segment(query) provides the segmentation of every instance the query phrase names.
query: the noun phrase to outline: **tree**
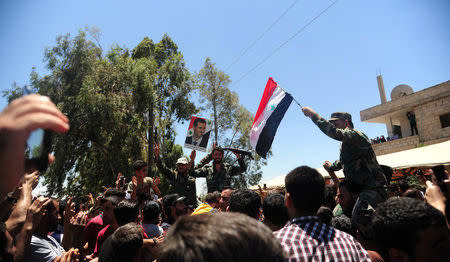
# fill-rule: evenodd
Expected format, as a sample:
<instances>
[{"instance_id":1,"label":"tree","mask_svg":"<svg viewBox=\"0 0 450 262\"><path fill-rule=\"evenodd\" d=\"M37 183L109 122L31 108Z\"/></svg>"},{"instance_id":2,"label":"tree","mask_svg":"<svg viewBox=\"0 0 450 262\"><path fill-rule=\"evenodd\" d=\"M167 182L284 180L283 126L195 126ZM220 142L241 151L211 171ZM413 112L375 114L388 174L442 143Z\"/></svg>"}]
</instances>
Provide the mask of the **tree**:
<instances>
[{"instance_id":1,"label":"tree","mask_svg":"<svg viewBox=\"0 0 450 262\"><path fill-rule=\"evenodd\" d=\"M41 94L47 95L70 120L71 129L63 135L54 135L52 150L55 155L55 162L44 175L48 195L83 195L89 192L98 192L102 186L112 186L118 172L122 172L130 181L132 174L131 163L146 156L151 159L153 144L150 137L157 129L166 141L165 154L172 157L182 156L182 148L173 144L173 133L170 126L176 121L187 119L196 108L189 100L190 89L189 72L185 66L182 55L168 36L164 36L160 43L154 45L150 39L146 38L131 52L126 48L115 46L104 55L99 43L99 30L82 30L75 38L68 35L57 37L56 46L46 49L44 58L49 74L40 77L33 69L31 76L31 86ZM21 87L14 85L12 89L3 94L10 100L22 94ZM151 126L150 116L155 110L158 121L156 127Z\"/></svg>"},{"instance_id":2,"label":"tree","mask_svg":"<svg viewBox=\"0 0 450 262\"><path fill-rule=\"evenodd\" d=\"M203 109L209 108L210 115L214 121L214 138L216 143L228 147L235 147L247 150L252 150L250 145L249 136L253 120L253 115L243 106L239 104L239 96L228 88L231 81L228 75L222 71L217 69L214 63L212 63L210 58L207 58L203 67L196 76L196 83L201 97L199 101L205 105ZM256 156L254 161L247 160L249 167L246 173L233 178L234 187L245 187L256 184L260 181L262 174L260 170L261 166L266 164L266 160ZM228 152L223 160L234 164L235 161Z\"/></svg>"},{"instance_id":3,"label":"tree","mask_svg":"<svg viewBox=\"0 0 450 262\"><path fill-rule=\"evenodd\" d=\"M134 94L135 102L138 112L146 114L145 118L147 129L147 157L149 166L152 166L153 154L154 135L156 132L160 136L155 140L161 140L163 148L167 144L165 140L169 140L173 142L175 134L172 127L175 122L180 121L188 120L197 110L195 106L189 99L189 95L194 88L190 80L190 74L185 65L184 59L177 46L168 35L164 35L160 42L156 44L149 38L144 38L132 52L132 58L140 63L150 64L155 68L152 68L152 73L142 78L142 83L138 83L137 90ZM168 151L162 150L163 153Z\"/></svg>"}]
</instances>

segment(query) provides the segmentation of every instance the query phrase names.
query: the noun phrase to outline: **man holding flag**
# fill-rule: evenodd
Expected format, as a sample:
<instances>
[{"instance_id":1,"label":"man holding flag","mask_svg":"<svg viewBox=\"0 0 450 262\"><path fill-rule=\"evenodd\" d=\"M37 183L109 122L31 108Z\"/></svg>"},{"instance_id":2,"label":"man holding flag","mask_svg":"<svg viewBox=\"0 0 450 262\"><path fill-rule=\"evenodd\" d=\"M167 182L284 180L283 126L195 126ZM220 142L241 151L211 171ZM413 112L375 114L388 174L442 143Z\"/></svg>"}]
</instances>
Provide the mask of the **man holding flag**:
<instances>
[{"instance_id":1,"label":"man holding flag","mask_svg":"<svg viewBox=\"0 0 450 262\"><path fill-rule=\"evenodd\" d=\"M347 180L359 188L359 197L352 212L352 219L359 219L371 206L376 207L378 203L385 201L387 198L387 194L385 186L387 185L386 179L382 170L377 161L369 139L364 133L353 129L353 125L351 115L345 112L337 112L332 114L330 120L326 120L312 109L308 107L302 107L303 113L315 123L324 134L334 139L342 142L340 154L340 159L331 164L328 160L324 164L324 168L334 171L342 169Z\"/></svg>"}]
</instances>

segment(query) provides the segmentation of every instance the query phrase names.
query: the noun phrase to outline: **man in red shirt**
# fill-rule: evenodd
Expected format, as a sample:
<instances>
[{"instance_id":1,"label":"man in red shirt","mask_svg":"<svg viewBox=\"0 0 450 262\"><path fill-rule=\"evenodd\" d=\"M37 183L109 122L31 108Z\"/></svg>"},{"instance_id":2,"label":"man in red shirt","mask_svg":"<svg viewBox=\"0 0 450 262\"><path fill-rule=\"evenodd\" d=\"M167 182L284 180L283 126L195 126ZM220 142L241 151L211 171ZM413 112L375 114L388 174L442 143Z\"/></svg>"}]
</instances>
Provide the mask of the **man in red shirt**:
<instances>
[{"instance_id":1,"label":"man in red shirt","mask_svg":"<svg viewBox=\"0 0 450 262\"><path fill-rule=\"evenodd\" d=\"M88 254L92 254L94 251L97 238L99 232L106 226L112 223L114 218L113 208L124 198L124 193L114 189L115 190L110 190L105 194L105 198L101 200L102 209L103 213L91 219L87 224L84 231L84 241L88 243Z\"/></svg>"},{"instance_id":2,"label":"man in red shirt","mask_svg":"<svg viewBox=\"0 0 450 262\"><path fill-rule=\"evenodd\" d=\"M94 252L94 256L98 256L98 255L105 240L110 236L121 226L131 222L137 222L139 211L137 203L133 201L129 200L122 200L118 205L114 207L114 219L112 223L101 230L98 235L96 244Z\"/></svg>"}]
</instances>

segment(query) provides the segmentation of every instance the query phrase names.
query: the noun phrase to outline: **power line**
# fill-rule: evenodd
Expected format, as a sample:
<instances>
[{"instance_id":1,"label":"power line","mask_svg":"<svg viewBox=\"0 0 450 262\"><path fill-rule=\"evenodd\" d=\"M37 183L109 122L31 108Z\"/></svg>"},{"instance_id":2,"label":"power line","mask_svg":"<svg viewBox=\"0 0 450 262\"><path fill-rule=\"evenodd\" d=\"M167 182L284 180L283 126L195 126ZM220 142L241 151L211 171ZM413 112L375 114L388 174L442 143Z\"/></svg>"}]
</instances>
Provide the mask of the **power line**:
<instances>
[{"instance_id":1,"label":"power line","mask_svg":"<svg viewBox=\"0 0 450 262\"><path fill-rule=\"evenodd\" d=\"M278 51L285 45L299 34L316 20L336 3L340 0L336 0L316 16L299 30L292 36L284 42L277 48L273 51L270 54L248 71L235 82L232 84L234 85L241 81L245 77L252 72L262 64L273 55Z\"/></svg>"},{"instance_id":2,"label":"power line","mask_svg":"<svg viewBox=\"0 0 450 262\"><path fill-rule=\"evenodd\" d=\"M287 8L271 25L255 40L244 50L243 50L225 70L226 71L227 71L237 62L256 44L267 32L271 30L274 25L293 7L299 0L297 0Z\"/></svg>"}]
</instances>

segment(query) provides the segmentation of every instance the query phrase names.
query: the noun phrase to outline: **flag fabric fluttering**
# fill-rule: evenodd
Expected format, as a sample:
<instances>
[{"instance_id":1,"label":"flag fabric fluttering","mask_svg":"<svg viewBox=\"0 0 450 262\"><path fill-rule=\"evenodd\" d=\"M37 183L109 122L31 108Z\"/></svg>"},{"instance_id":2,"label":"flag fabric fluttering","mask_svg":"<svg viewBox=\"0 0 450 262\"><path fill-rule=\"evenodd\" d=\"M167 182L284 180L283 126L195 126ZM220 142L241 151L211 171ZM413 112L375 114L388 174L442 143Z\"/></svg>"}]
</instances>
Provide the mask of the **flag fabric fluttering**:
<instances>
[{"instance_id":1,"label":"flag fabric fluttering","mask_svg":"<svg viewBox=\"0 0 450 262\"><path fill-rule=\"evenodd\" d=\"M277 84L271 77L267 83L253 123L250 138L250 143L257 154L264 158L269 150L271 146L278 127L293 99L291 95L287 93L280 87Z\"/></svg>"}]
</instances>

